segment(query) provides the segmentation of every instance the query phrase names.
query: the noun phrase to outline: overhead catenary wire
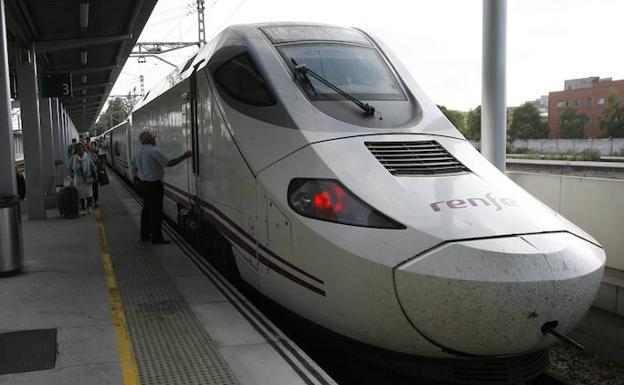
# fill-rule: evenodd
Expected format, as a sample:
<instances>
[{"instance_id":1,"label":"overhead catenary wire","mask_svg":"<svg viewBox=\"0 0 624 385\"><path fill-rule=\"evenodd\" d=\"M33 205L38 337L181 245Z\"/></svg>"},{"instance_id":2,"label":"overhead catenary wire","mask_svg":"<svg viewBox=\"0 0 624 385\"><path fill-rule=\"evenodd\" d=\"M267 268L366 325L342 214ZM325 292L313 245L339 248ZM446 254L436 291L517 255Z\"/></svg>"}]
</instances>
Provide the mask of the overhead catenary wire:
<instances>
[{"instance_id":1,"label":"overhead catenary wire","mask_svg":"<svg viewBox=\"0 0 624 385\"><path fill-rule=\"evenodd\" d=\"M171 15L166 16L161 19L155 19L153 23L153 25L146 26L143 30L148 30L156 28L162 28L161 24L165 23L170 22L177 19L182 18L193 15L196 13L196 9L195 11L188 11L184 11L179 13L175 13Z\"/></svg>"},{"instance_id":2,"label":"overhead catenary wire","mask_svg":"<svg viewBox=\"0 0 624 385\"><path fill-rule=\"evenodd\" d=\"M242 0L239 4L229 16L225 19L223 23L216 28L215 32L217 32L221 30L227 23L242 7L247 1L248 0Z\"/></svg>"},{"instance_id":3,"label":"overhead catenary wire","mask_svg":"<svg viewBox=\"0 0 624 385\"><path fill-rule=\"evenodd\" d=\"M159 39L166 41L189 17L197 14L197 8L196 1L192 0L185 3L186 4L156 10L157 13L152 15L144 30L157 27L162 29L164 23L178 19L176 23L172 26L164 37ZM162 74L169 73L168 69L163 69L163 65L159 66L157 62L152 62L152 66L146 71L141 71L146 81L155 73ZM189 27L177 37L182 38L189 33L192 28L197 28L197 22L189 23ZM137 83L135 79L115 87L125 89ZM187 59L189 55L166 55L167 58L180 58ZM122 73L138 78L141 76L123 70ZM209 8L215 5L220 0L213 0L208 7ZM174 59L174 63L179 61Z\"/></svg>"}]
</instances>

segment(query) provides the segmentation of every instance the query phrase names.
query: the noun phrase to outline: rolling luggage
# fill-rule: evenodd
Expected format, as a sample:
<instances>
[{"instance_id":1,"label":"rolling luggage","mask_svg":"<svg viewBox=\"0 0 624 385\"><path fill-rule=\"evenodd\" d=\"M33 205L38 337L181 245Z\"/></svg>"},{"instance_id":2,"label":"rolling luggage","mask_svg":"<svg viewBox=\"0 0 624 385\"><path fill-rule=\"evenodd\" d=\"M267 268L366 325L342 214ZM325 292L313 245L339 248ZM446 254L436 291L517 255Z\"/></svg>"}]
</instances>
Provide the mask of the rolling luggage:
<instances>
[{"instance_id":1,"label":"rolling luggage","mask_svg":"<svg viewBox=\"0 0 624 385\"><path fill-rule=\"evenodd\" d=\"M98 181L100 185L107 185L110 183L107 174L106 170L102 168L97 170Z\"/></svg>"},{"instance_id":2,"label":"rolling luggage","mask_svg":"<svg viewBox=\"0 0 624 385\"><path fill-rule=\"evenodd\" d=\"M57 206L61 217L66 218L77 218L79 215L79 202L78 191L75 187L71 186L65 186L59 191L57 198Z\"/></svg>"}]
</instances>

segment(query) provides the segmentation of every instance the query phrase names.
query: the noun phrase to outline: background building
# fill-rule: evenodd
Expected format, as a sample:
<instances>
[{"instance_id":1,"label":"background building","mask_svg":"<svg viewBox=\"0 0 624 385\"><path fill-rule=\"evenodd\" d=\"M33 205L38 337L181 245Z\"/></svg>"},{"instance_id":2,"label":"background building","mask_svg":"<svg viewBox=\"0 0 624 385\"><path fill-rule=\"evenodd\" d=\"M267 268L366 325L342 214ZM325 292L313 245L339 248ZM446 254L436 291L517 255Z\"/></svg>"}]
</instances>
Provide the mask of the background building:
<instances>
[{"instance_id":1,"label":"background building","mask_svg":"<svg viewBox=\"0 0 624 385\"><path fill-rule=\"evenodd\" d=\"M530 102L538 109L540 113L540 117L545 121L547 120L548 114L549 99L549 95L542 95L537 99Z\"/></svg>"},{"instance_id":2,"label":"background building","mask_svg":"<svg viewBox=\"0 0 624 385\"><path fill-rule=\"evenodd\" d=\"M555 138L559 137L560 125L559 120L560 114L564 111L566 107L573 107L579 112L585 112L589 119L584 128L585 135L592 138L601 137L603 133L600 127L600 117L603 110L606 106L608 94L612 89L622 97L624 97L624 80L616 80L614 81L610 78L588 77L584 78L567 80L564 83L564 91L549 92L548 115L548 125L550 129L550 137Z\"/></svg>"}]
</instances>

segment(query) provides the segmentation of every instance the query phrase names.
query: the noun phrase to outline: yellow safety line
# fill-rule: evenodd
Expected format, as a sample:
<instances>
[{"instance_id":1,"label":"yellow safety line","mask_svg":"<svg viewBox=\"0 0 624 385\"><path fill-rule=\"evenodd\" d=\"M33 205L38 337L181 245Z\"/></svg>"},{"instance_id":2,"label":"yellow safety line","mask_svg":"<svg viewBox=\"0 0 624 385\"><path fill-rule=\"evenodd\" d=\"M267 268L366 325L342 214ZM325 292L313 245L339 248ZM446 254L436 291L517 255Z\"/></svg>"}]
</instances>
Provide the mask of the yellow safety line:
<instances>
[{"instance_id":1,"label":"yellow safety line","mask_svg":"<svg viewBox=\"0 0 624 385\"><path fill-rule=\"evenodd\" d=\"M105 273L112 313L113 323L115 329L118 351L124 384L127 385L140 385L138 370L134 353L129 337L128 329L118 288L113 269L107 242L104 226L102 222L100 208L96 208L95 213L99 236L99 240Z\"/></svg>"}]
</instances>

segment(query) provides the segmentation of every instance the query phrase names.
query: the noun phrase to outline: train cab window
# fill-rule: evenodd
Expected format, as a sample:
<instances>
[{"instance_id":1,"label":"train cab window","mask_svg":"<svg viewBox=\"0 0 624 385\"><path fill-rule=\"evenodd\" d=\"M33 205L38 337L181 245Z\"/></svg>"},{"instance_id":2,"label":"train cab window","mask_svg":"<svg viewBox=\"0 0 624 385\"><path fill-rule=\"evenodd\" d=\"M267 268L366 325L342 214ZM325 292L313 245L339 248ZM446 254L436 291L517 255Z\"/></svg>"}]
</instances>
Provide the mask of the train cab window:
<instances>
[{"instance_id":1,"label":"train cab window","mask_svg":"<svg viewBox=\"0 0 624 385\"><path fill-rule=\"evenodd\" d=\"M400 101L407 100L397 80L380 55L375 49L356 45L336 44L304 44L300 45L286 45L278 48L290 64L292 58L297 64L305 66L341 89L359 99L366 100L377 100ZM308 93L312 99L319 100L341 98L336 91L314 78L310 78L312 88Z\"/></svg>"},{"instance_id":2,"label":"train cab window","mask_svg":"<svg viewBox=\"0 0 624 385\"><path fill-rule=\"evenodd\" d=\"M215 79L218 86L226 92L231 97L243 103L255 106L270 106L277 103L269 90L264 79L250 57L246 52L230 60L219 67L215 73Z\"/></svg>"}]
</instances>

